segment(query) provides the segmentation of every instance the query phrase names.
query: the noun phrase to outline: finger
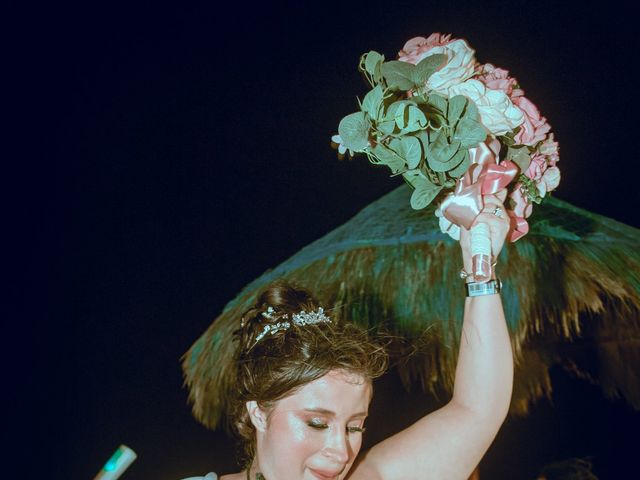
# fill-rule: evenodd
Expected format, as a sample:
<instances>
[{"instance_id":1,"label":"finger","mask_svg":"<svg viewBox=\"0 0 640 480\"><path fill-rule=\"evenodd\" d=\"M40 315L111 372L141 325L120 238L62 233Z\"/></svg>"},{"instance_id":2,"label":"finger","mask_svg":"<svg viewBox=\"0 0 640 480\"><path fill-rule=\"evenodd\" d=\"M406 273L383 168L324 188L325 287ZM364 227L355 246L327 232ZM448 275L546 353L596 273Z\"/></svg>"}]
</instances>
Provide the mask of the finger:
<instances>
[{"instance_id":1,"label":"finger","mask_svg":"<svg viewBox=\"0 0 640 480\"><path fill-rule=\"evenodd\" d=\"M502 212L500 217L496 215L492 212L484 211L474 219L472 226L478 223L485 223L489 226L492 231L501 232L508 230L510 226L510 217L506 213Z\"/></svg>"},{"instance_id":2,"label":"finger","mask_svg":"<svg viewBox=\"0 0 640 480\"><path fill-rule=\"evenodd\" d=\"M492 222L495 221L501 222L502 221L508 220L508 215L505 210L504 207L500 204L495 206L491 205L487 205L480 213L476 218L481 217Z\"/></svg>"},{"instance_id":3,"label":"finger","mask_svg":"<svg viewBox=\"0 0 640 480\"><path fill-rule=\"evenodd\" d=\"M474 221L473 225L480 223L484 223L488 224L491 229L495 229L499 231L505 230L509 228L510 222L508 216L504 213L504 217L500 217L488 212L484 212L479 214Z\"/></svg>"},{"instance_id":4,"label":"finger","mask_svg":"<svg viewBox=\"0 0 640 480\"><path fill-rule=\"evenodd\" d=\"M484 195L483 197L484 205L487 206L492 206L491 210L492 210L496 207L504 208L502 200L497 196L492 194L488 195Z\"/></svg>"},{"instance_id":5,"label":"finger","mask_svg":"<svg viewBox=\"0 0 640 480\"><path fill-rule=\"evenodd\" d=\"M485 201L481 214L489 214L504 220L508 220L508 215L504 206L498 197L493 195L488 195L484 197Z\"/></svg>"}]
</instances>

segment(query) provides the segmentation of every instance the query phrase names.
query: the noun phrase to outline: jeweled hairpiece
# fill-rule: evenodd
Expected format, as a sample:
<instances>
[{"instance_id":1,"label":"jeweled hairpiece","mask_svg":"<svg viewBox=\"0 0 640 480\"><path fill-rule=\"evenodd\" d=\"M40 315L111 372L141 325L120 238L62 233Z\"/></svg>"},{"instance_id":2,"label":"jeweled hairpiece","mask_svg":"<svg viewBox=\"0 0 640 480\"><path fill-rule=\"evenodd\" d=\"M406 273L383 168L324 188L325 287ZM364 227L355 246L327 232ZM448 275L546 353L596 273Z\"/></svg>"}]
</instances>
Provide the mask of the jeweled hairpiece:
<instances>
[{"instance_id":1,"label":"jeweled hairpiece","mask_svg":"<svg viewBox=\"0 0 640 480\"><path fill-rule=\"evenodd\" d=\"M266 336L275 334L278 332L289 329L292 323L299 326L311 325L321 323L331 323L331 319L325 315L322 306L316 311L306 312L304 310L298 313L292 315L291 323L289 321L283 321L272 324L266 324L261 332L256 337L252 347ZM277 315L273 307L269 306L266 311L262 313L262 316L269 319L273 319ZM284 314L280 318L284 320L288 318L288 314Z\"/></svg>"},{"instance_id":2,"label":"jeweled hairpiece","mask_svg":"<svg viewBox=\"0 0 640 480\"><path fill-rule=\"evenodd\" d=\"M273 324L269 324L265 325L262 331L256 336L255 343L259 342L262 338L268 334L272 335L282 330L286 330L290 327L290 323L285 321L286 322L280 322Z\"/></svg>"},{"instance_id":3,"label":"jeweled hairpiece","mask_svg":"<svg viewBox=\"0 0 640 480\"><path fill-rule=\"evenodd\" d=\"M295 324L300 326L320 323L331 322L330 318L325 315L322 307L320 307L317 312L315 311L310 312L302 311L293 315L292 319Z\"/></svg>"}]
</instances>

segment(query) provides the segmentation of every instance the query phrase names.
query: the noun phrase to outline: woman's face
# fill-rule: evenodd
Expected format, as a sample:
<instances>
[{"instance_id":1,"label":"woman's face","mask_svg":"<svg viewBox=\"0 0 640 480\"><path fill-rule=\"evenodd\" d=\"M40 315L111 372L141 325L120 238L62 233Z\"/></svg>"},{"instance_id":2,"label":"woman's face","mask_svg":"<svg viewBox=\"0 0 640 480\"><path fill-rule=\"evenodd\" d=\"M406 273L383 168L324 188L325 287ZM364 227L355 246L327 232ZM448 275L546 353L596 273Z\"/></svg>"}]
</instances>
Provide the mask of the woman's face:
<instances>
[{"instance_id":1,"label":"woman's face","mask_svg":"<svg viewBox=\"0 0 640 480\"><path fill-rule=\"evenodd\" d=\"M267 480L325 480L344 479L361 447L364 421L367 415L372 392L371 383L360 376L339 371L334 371L306 385L293 394L277 402L276 406L268 412L264 412L252 402L248 403L249 410L255 409L252 417L257 415L264 420L257 427L257 453L255 462Z\"/></svg>"}]
</instances>

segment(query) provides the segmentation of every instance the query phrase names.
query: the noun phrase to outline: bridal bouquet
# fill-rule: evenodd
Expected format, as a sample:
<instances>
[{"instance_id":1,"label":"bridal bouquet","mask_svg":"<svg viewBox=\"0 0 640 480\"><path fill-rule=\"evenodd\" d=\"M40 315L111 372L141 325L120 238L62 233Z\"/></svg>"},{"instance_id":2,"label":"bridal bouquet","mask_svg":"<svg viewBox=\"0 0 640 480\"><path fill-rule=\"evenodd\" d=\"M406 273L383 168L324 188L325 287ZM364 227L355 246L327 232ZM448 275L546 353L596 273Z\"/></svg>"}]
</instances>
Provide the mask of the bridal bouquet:
<instances>
[{"instance_id":1,"label":"bridal bouquet","mask_svg":"<svg viewBox=\"0 0 640 480\"><path fill-rule=\"evenodd\" d=\"M455 238L459 235L459 225L469 228L483 207L482 196L507 188L508 194L505 207L511 220L510 240L515 241L529 231L526 219L531 215L533 203L540 203L546 194L557 187L560 180L558 148L546 119L525 95L518 82L505 70L488 63L480 64L466 41L435 32L427 38L417 37L408 41L398 55L398 60L386 61L383 55L372 50L361 57L359 68L373 88L359 102L360 110L343 118L332 140L341 155L365 154L371 163L386 165L394 175L401 175L412 186L411 206L416 209L424 208L435 200L439 202L436 214L440 219L441 229Z\"/></svg>"}]
</instances>

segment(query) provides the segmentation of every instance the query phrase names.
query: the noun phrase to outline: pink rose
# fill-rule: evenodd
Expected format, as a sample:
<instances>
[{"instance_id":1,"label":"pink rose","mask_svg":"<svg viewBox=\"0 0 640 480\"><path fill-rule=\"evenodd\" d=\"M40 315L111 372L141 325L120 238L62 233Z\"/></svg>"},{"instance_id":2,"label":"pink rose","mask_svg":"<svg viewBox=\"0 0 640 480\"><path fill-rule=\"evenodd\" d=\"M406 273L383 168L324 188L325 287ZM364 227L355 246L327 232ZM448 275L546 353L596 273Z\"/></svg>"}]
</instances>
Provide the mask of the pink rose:
<instances>
[{"instance_id":1,"label":"pink rose","mask_svg":"<svg viewBox=\"0 0 640 480\"><path fill-rule=\"evenodd\" d=\"M540 196L543 197L549 192L557 188L560 181L560 170L554 165L556 164L550 165L549 157L541 153L535 153L532 157L529 166L524 174L527 177L535 181L536 187Z\"/></svg>"},{"instance_id":2,"label":"pink rose","mask_svg":"<svg viewBox=\"0 0 640 480\"><path fill-rule=\"evenodd\" d=\"M437 46L443 46L450 43L451 34L444 35L440 33L433 33L428 38L420 37L415 37L406 42L402 50L398 54L400 61L416 64L424 57L421 54Z\"/></svg>"},{"instance_id":3,"label":"pink rose","mask_svg":"<svg viewBox=\"0 0 640 480\"><path fill-rule=\"evenodd\" d=\"M495 90L501 90L511 97L514 89L517 85L517 82L515 78L509 77L509 72L501 68L498 68L493 65L488 63L481 66L478 71L479 74L477 79L484 83L486 87Z\"/></svg>"},{"instance_id":4,"label":"pink rose","mask_svg":"<svg viewBox=\"0 0 640 480\"><path fill-rule=\"evenodd\" d=\"M558 142L554 141L554 135L555 134L551 133L544 142L540 145L538 149L539 153L547 157L547 161L549 166L554 167L559 160L559 149Z\"/></svg>"},{"instance_id":5,"label":"pink rose","mask_svg":"<svg viewBox=\"0 0 640 480\"><path fill-rule=\"evenodd\" d=\"M541 197L543 197L549 192L556 189L556 188L560 182L560 169L557 167L549 167L544 173L539 181L536 182L536 187Z\"/></svg>"},{"instance_id":6,"label":"pink rose","mask_svg":"<svg viewBox=\"0 0 640 480\"><path fill-rule=\"evenodd\" d=\"M531 159L528 169L524 173L527 177L537 182L541 180L547 168L547 159L544 155L540 154L534 154Z\"/></svg>"},{"instance_id":7,"label":"pink rose","mask_svg":"<svg viewBox=\"0 0 640 480\"><path fill-rule=\"evenodd\" d=\"M547 169L544 173L542 177L541 181L538 185L538 189L541 190L541 186L544 185L545 193L554 190L559 184L561 176L558 168L554 166Z\"/></svg>"},{"instance_id":8,"label":"pink rose","mask_svg":"<svg viewBox=\"0 0 640 480\"><path fill-rule=\"evenodd\" d=\"M520 96L512 98L512 102L524 113L524 121L519 132L514 139L517 144L532 146L544 139L551 127L547 122L546 118L541 116L539 111L535 105L524 96Z\"/></svg>"},{"instance_id":9,"label":"pink rose","mask_svg":"<svg viewBox=\"0 0 640 480\"><path fill-rule=\"evenodd\" d=\"M527 218L531 215L533 207L529 202L527 198L523 193L521 188L521 184L516 184L515 189L509 196L513 201L515 205L512 211L516 217Z\"/></svg>"}]
</instances>

